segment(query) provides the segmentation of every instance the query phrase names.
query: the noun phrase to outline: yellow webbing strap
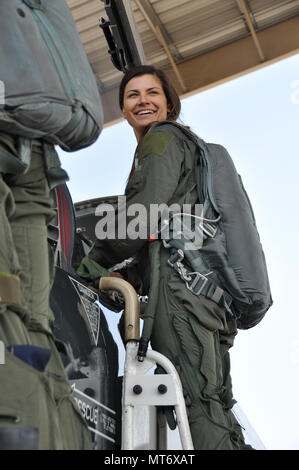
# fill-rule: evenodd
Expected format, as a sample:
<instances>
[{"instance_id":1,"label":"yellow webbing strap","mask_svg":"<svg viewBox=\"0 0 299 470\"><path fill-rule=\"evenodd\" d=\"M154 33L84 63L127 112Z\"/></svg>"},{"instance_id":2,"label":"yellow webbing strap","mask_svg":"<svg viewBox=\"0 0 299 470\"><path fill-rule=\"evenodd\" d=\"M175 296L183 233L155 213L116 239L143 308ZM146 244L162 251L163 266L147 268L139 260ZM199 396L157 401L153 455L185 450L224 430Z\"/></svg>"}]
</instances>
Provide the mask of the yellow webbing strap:
<instances>
[{"instance_id":1,"label":"yellow webbing strap","mask_svg":"<svg viewBox=\"0 0 299 470\"><path fill-rule=\"evenodd\" d=\"M21 305L21 296L20 281L18 277L7 273L0 273L0 302L11 304Z\"/></svg>"}]
</instances>

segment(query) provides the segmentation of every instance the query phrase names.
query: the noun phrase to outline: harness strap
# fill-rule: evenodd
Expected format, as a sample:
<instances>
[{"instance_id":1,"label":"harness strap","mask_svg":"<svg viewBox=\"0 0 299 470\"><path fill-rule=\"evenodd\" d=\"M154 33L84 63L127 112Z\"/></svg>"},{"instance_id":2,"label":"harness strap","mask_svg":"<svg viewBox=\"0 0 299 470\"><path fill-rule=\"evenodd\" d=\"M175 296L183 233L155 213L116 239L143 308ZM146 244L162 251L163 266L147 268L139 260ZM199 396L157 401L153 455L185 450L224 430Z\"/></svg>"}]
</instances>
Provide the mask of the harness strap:
<instances>
[{"instance_id":1,"label":"harness strap","mask_svg":"<svg viewBox=\"0 0 299 470\"><path fill-rule=\"evenodd\" d=\"M18 277L10 274L4 273L0 273L0 302L4 303L9 304L21 305L21 296L20 281Z\"/></svg>"},{"instance_id":2,"label":"harness strap","mask_svg":"<svg viewBox=\"0 0 299 470\"><path fill-rule=\"evenodd\" d=\"M137 355L139 361L142 362L146 354L151 336L157 307L159 291L160 255L160 243L157 239L149 244L149 251L150 273L151 271L150 280L150 284L149 299L144 313L142 318L144 322L143 325L142 335L139 342L139 347Z\"/></svg>"},{"instance_id":3,"label":"harness strap","mask_svg":"<svg viewBox=\"0 0 299 470\"><path fill-rule=\"evenodd\" d=\"M187 288L195 295L202 295L210 299L219 305L224 307L231 315L232 313L230 307L232 300L231 296L208 277L210 273L203 274L197 271L191 272L183 265L182 260L184 258L184 254L182 250L178 250L178 257L177 261L173 262L173 256L168 260L168 264L173 267L180 276L185 283Z\"/></svg>"},{"instance_id":4,"label":"harness strap","mask_svg":"<svg viewBox=\"0 0 299 470\"><path fill-rule=\"evenodd\" d=\"M185 283L187 288L195 295L202 295L210 299L219 305L224 307L228 313L232 314L230 307L233 298L215 282L208 277L213 272L207 272L208 267L200 253L200 247L197 247L191 239L186 238L186 232L185 227L177 227L173 224L169 224L171 229L171 238L167 240L163 239L163 243L164 247L170 250L170 255L167 263L176 270ZM215 236L217 229L213 224L209 226L210 232L207 229L205 234L212 238ZM185 257L192 270L190 272L182 262ZM215 220L203 218L203 221L215 223L219 221L218 216ZM175 217L172 214L172 219Z\"/></svg>"}]
</instances>

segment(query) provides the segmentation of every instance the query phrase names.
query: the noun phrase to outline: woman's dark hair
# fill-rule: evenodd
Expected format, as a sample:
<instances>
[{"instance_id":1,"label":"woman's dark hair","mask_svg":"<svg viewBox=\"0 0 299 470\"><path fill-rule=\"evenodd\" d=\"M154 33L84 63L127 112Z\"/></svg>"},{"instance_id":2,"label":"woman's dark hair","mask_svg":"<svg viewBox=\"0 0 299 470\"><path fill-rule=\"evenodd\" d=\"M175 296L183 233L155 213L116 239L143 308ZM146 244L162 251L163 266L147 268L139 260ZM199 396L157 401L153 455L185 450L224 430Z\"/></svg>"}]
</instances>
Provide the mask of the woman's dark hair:
<instances>
[{"instance_id":1,"label":"woman's dark hair","mask_svg":"<svg viewBox=\"0 0 299 470\"><path fill-rule=\"evenodd\" d=\"M119 101L120 109L123 110L124 100L124 91L127 84L132 78L148 74L157 76L161 80L162 87L166 97L168 106L169 106L170 110L167 115L167 120L176 121L179 116L181 109L181 104L180 99L174 87L168 79L164 71L153 66L149 65L141 65L128 70L123 77L120 84L119 93Z\"/></svg>"}]
</instances>

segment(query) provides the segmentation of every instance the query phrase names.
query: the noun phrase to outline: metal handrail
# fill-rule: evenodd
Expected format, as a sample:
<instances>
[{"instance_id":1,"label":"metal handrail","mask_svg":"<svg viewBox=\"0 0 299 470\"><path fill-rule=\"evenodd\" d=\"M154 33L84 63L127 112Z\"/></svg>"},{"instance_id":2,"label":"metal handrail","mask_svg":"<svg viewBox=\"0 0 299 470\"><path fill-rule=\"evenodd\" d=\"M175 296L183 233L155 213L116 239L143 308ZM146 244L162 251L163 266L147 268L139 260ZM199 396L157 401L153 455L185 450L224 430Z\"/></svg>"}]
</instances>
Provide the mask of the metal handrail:
<instances>
[{"instance_id":1,"label":"metal handrail","mask_svg":"<svg viewBox=\"0 0 299 470\"><path fill-rule=\"evenodd\" d=\"M140 337L140 325L139 319L140 315L139 310L139 304L137 295L135 290L132 285L123 279L116 277L103 277L100 279L99 286L100 290L104 290L105 291L110 290L119 291L124 298L125 304L125 343L132 340L139 341Z\"/></svg>"}]
</instances>

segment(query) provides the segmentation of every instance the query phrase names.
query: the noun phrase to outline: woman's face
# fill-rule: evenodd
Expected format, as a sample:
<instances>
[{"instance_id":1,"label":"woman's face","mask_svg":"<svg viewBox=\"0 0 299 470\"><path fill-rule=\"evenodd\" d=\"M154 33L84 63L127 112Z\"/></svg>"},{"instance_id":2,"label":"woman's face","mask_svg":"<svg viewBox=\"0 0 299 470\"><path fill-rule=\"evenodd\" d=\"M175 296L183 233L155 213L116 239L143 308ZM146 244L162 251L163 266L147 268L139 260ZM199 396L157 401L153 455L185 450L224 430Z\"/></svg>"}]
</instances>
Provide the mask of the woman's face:
<instances>
[{"instance_id":1,"label":"woman's face","mask_svg":"<svg viewBox=\"0 0 299 470\"><path fill-rule=\"evenodd\" d=\"M124 97L123 116L133 128L138 141L142 138L147 128L157 122L166 120L169 109L164 91L160 80L156 75L146 74L144 75L135 77L130 80L127 84L124 91Z\"/></svg>"}]
</instances>

